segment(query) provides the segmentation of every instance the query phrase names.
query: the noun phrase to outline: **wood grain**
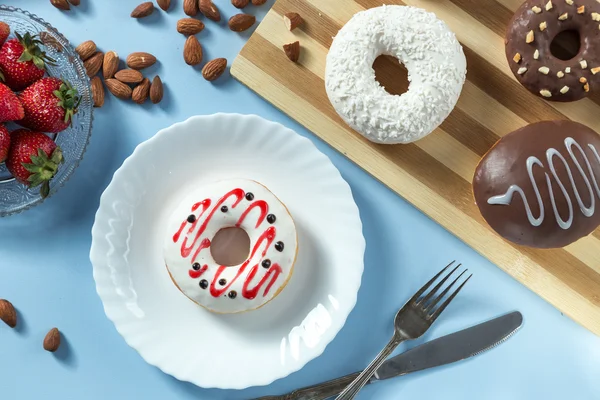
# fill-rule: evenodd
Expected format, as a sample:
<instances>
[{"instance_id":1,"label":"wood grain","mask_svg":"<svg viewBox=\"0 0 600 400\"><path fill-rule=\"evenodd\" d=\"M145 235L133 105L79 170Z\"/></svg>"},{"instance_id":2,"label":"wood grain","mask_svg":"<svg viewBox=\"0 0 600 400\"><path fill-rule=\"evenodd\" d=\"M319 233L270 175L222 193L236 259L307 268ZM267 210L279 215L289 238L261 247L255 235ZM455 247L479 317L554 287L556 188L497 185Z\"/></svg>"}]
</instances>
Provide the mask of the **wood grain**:
<instances>
[{"instance_id":1,"label":"wood grain","mask_svg":"<svg viewBox=\"0 0 600 400\"><path fill-rule=\"evenodd\" d=\"M233 64L231 72L236 78L302 124L490 260L565 313L596 334L600 335L600 230L563 249L538 250L517 246L505 241L493 232L481 217L472 197L471 180L478 161L500 137L529 123L552 119L568 119L579 121L600 132L600 95L573 103L549 103L532 95L515 80L505 60L503 37L508 22L522 0L441 0L431 1L409 0L388 0L385 4L413 5L432 11L455 31L464 48L468 66L467 80L456 108L447 119L433 134L413 144L388 146L371 143L348 127L336 113L326 95L323 81L327 51L336 33L356 12L383 4L382 0L279 0L257 29ZM388 57L380 57L373 66L378 78L390 93L402 93L407 90L406 72L395 60ZM304 25L292 32L287 31L281 16L292 11L300 13L306 21ZM302 54L298 63L289 62L282 49L283 44L298 40L302 45Z\"/></svg>"}]
</instances>

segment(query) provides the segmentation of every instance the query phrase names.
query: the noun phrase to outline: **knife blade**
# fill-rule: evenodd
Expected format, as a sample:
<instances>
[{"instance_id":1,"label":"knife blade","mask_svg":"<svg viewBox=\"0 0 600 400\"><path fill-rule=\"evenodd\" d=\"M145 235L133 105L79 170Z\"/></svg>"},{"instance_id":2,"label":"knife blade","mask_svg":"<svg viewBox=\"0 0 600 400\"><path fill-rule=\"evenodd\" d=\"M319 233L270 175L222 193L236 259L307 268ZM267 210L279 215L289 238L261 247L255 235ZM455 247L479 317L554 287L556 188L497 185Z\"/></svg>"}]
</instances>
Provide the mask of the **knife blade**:
<instances>
[{"instance_id":1,"label":"knife blade","mask_svg":"<svg viewBox=\"0 0 600 400\"><path fill-rule=\"evenodd\" d=\"M513 312L454 333L438 338L415 347L403 353L388 359L377 371L369 383L405 375L413 372L457 362L478 355L499 345L515 334L523 324L523 315L519 312ZM338 394L359 375L359 371L342 377L296 390L280 396L267 396L258 398L253 400L324 400Z\"/></svg>"},{"instance_id":2,"label":"knife blade","mask_svg":"<svg viewBox=\"0 0 600 400\"><path fill-rule=\"evenodd\" d=\"M483 323L442 337L422 344L388 360L378 369L371 381L382 380L422 370L463 360L486 351L502 343L515 333L522 326L523 318L521 312L514 312Z\"/></svg>"}]
</instances>

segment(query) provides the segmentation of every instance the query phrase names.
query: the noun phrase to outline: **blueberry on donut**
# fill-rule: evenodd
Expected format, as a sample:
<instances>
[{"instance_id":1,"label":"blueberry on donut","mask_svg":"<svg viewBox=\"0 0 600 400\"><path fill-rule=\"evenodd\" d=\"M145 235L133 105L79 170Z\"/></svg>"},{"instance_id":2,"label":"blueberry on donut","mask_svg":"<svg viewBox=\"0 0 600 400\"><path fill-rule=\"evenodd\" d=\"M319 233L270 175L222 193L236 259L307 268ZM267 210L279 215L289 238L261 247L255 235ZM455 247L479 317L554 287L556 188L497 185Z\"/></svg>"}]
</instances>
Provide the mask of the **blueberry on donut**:
<instances>
[{"instance_id":1,"label":"blueberry on donut","mask_svg":"<svg viewBox=\"0 0 600 400\"><path fill-rule=\"evenodd\" d=\"M454 108L461 92L466 76L466 61L461 45L446 24L431 13L419 8L407 6L381 6L357 13L337 34L327 55L325 78L326 90L333 107L349 126L373 142L389 144L413 142L429 134L441 124ZM409 87L407 92L399 96L390 94L376 81L373 63L379 55L389 55L397 58L408 70Z\"/></svg>"},{"instance_id":2,"label":"blueberry on donut","mask_svg":"<svg viewBox=\"0 0 600 400\"><path fill-rule=\"evenodd\" d=\"M569 102L581 99L589 95L600 83L600 2L593 0L526 0L516 12L509 25L505 41L505 49L510 68L519 82L532 93L551 101ZM569 33L578 40L576 56L564 61L565 56L557 57L559 48L555 51L553 43L559 34Z\"/></svg>"}]
</instances>

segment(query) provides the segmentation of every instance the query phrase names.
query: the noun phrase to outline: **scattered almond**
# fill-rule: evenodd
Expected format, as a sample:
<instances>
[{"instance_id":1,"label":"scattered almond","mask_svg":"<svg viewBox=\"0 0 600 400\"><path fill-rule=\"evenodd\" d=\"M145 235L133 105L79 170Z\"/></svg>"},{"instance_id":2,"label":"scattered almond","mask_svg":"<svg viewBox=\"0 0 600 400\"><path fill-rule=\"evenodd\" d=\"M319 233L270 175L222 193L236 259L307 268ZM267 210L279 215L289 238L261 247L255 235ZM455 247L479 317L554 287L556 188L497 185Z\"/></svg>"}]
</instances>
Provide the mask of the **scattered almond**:
<instances>
[{"instance_id":1,"label":"scattered almond","mask_svg":"<svg viewBox=\"0 0 600 400\"><path fill-rule=\"evenodd\" d=\"M543 74L548 75L550 71L549 67L543 66L539 68L538 71Z\"/></svg>"},{"instance_id":2,"label":"scattered almond","mask_svg":"<svg viewBox=\"0 0 600 400\"><path fill-rule=\"evenodd\" d=\"M61 10L70 10L70 6L67 0L50 0L51 4L55 7Z\"/></svg>"},{"instance_id":3,"label":"scattered almond","mask_svg":"<svg viewBox=\"0 0 600 400\"><path fill-rule=\"evenodd\" d=\"M544 32L543 31L547 28L547 23L548 22L544 21L540 23L539 26L540 31Z\"/></svg>"},{"instance_id":4,"label":"scattered almond","mask_svg":"<svg viewBox=\"0 0 600 400\"><path fill-rule=\"evenodd\" d=\"M286 55L291 61L296 62L298 61L300 53L300 45L299 41L297 41L292 43L286 44L283 47L284 50Z\"/></svg>"},{"instance_id":5,"label":"scattered almond","mask_svg":"<svg viewBox=\"0 0 600 400\"><path fill-rule=\"evenodd\" d=\"M585 11L585 6L583 5L577 8L577 13L579 14L583 14Z\"/></svg>"},{"instance_id":6,"label":"scattered almond","mask_svg":"<svg viewBox=\"0 0 600 400\"><path fill-rule=\"evenodd\" d=\"M153 80L151 85L150 87L150 91L149 95L152 102L152 103L156 104L160 102L162 100L163 96L163 85L161 80L159 76L156 76Z\"/></svg>"},{"instance_id":7,"label":"scattered almond","mask_svg":"<svg viewBox=\"0 0 600 400\"><path fill-rule=\"evenodd\" d=\"M43 343L43 347L46 351L53 352L57 351L61 343L60 334L59 330L56 328L52 328L47 334L44 339Z\"/></svg>"},{"instance_id":8,"label":"scattered almond","mask_svg":"<svg viewBox=\"0 0 600 400\"><path fill-rule=\"evenodd\" d=\"M547 10L545 11L550 11L553 7L553 5L551 0L549 0L546 4L545 8Z\"/></svg>"},{"instance_id":9,"label":"scattered almond","mask_svg":"<svg viewBox=\"0 0 600 400\"><path fill-rule=\"evenodd\" d=\"M143 18L148 16L152 14L154 10L154 4L150 1L143 3L139 5L132 11L131 16L133 18Z\"/></svg>"},{"instance_id":10,"label":"scattered almond","mask_svg":"<svg viewBox=\"0 0 600 400\"><path fill-rule=\"evenodd\" d=\"M562 21L569 19L568 18L568 13L564 13L562 14L557 18Z\"/></svg>"},{"instance_id":11,"label":"scattered almond","mask_svg":"<svg viewBox=\"0 0 600 400\"><path fill-rule=\"evenodd\" d=\"M537 14L541 13L542 11L542 9L541 8L537 6L533 6L532 9L533 12Z\"/></svg>"},{"instance_id":12,"label":"scattered almond","mask_svg":"<svg viewBox=\"0 0 600 400\"><path fill-rule=\"evenodd\" d=\"M16 311L13 305L8 300L0 299L0 320L6 323L9 327L14 328L17 323L17 316Z\"/></svg>"},{"instance_id":13,"label":"scattered almond","mask_svg":"<svg viewBox=\"0 0 600 400\"><path fill-rule=\"evenodd\" d=\"M533 55L533 57L535 60L539 59L539 51L540 50L536 49Z\"/></svg>"},{"instance_id":14,"label":"scattered almond","mask_svg":"<svg viewBox=\"0 0 600 400\"><path fill-rule=\"evenodd\" d=\"M198 0L184 0L183 3L183 9L185 14L192 17L197 15L198 13Z\"/></svg>"},{"instance_id":15,"label":"scattered almond","mask_svg":"<svg viewBox=\"0 0 600 400\"><path fill-rule=\"evenodd\" d=\"M77 46L75 50L79 55L82 60L82 61L86 61L88 59L93 55L94 55L97 50L97 46L96 45L92 40L89 40L82 43L78 46Z\"/></svg>"},{"instance_id":16,"label":"scattered almond","mask_svg":"<svg viewBox=\"0 0 600 400\"><path fill-rule=\"evenodd\" d=\"M253 0L251 1L254 6L260 6L265 4L267 0Z\"/></svg>"},{"instance_id":17,"label":"scattered almond","mask_svg":"<svg viewBox=\"0 0 600 400\"><path fill-rule=\"evenodd\" d=\"M102 67L103 71L103 75L105 79L112 78L117 71L119 67L119 58L117 53L113 51L108 51L110 52L105 53Z\"/></svg>"},{"instance_id":18,"label":"scattered almond","mask_svg":"<svg viewBox=\"0 0 600 400\"><path fill-rule=\"evenodd\" d=\"M118 80L113 78L105 79L105 83L109 91L116 97L124 100L129 99L132 95L132 90L127 84L123 83Z\"/></svg>"},{"instance_id":19,"label":"scattered almond","mask_svg":"<svg viewBox=\"0 0 600 400\"><path fill-rule=\"evenodd\" d=\"M144 52L134 52L129 55L126 60L127 66L130 68L140 70L151 66L155 64L157 60L152 54Z\"/></svg>"},{"instance_id":20,"label":"scattered almond","mask_svg":"<svg viewBox=\"0 0 600 400\"><path fill-rule=\"evenodd\" d=\"M591 71L593 75L596 75L599 71L600 73L600 67L594 67L596 68L592 68Z\"/></svg>"},{"instance_id":21,"label":"scattered almond","mask_svg":"<svg viewBox=\"0 0 600 400\"><path fill-rule=\"evenodd\" d=\"M148 98L151 84L148 78L144 78L142 82L133 89L132 95L132 99L135 103L139 104L143 104Z\"/></svg>"},{"instance_id":22,"label":"scattered almond","mask_svg":"<svg viewBox=\"0 0 600 400\"><path fill-rule=\"evenodd\" d=\"M250 0L231 0L232 5L237 8L240 9L244 8L245 7L249 4Z\"/></svg>"},{"instance_id":23,"label":"scattered almond","mask_svg":"<svg viewBox=\"0 0 600 400\"><path fill-rule=\"evenodd\" d=\"M202 72L203 77L208 81L213 81L217 79L222 75L225 70L227 66L227 60L224 58L218 58L210 61L203 67Z\"/></svg>"},{"instance_id":24,"label":"scattered almond","mask_svg":"<svg viewBox=\"0 0 600 400\"><path fill-rule=\"evenodd\" d=\"M582 83L587 83L587 79L584 77L580 77L579 82Z\"/></svg>"},{"instance_id":25,"label":"scattered almond","mask_svg":"<svg viewBox=\"0 0 600 400\"><path fill-rule=\"evenodd\" d=\"M584 87L584 91L587 92L589 92L590 88L589 83L585 83Z\"/></svg>"},{"instance_id":26,"label":"scattered almond","mask_svg":"<svg viewBox=\"0 0 600 400\"><path fill-rule=\"evenodd\" d=\"M94 55L84 62L84 66L86 69L87 74L90 78L94 76L99 72L103 64L104 54L98 50Z\"/></svg>"},{"instance_id":27,"label":"scattered almond","mask_svg":"<svg viewBox=\"0 0 600 400\"><path fill-rule=\"evenodd\" d=\"M520 75L523 75L526 71L527 73L528 68L524 67L522 67L516 72Z\"/></svg>"},{"instance_id":28,"label":"scattered almond","mask_svg":"<svg viewBox=\"0 0 600 400\"><path fill-rule=\"evenodd\" d=\"M559 78L563 78L565 75L563 71L558 71L557 73L557 77Z\"/></svg>"},{"instance_id":29,"label":"scattered almond","mask_svg":"<svg viewBox=\"0 0 600 400\"><path fill-rule=\"evenodd\" d=\"M196 37L192 35L188 37L185 43L184 48L183 54L185 62L189 65L196 65L201 63L203 58L203 53L201 45Z\"/></svg>"},{"instance_id":30,"label":"scattered almond","mask_svg":"<svg viewBox=\"0 0 600 400\"><path fill-rule=\"evenodd\" d=\"M199 11L209 19L213 21L218 22L222 19L218 9L211 0L199 0Z\"/></svg>"},{"instance_id":31,"label":"scattered almond","mask_svg":"<svg viewBox=\"0 0 600 400\"><path fill-rule=\"evenodd\" d=\"M585 60L581 60L580 63L580 65L582 69L586 69L588 65L587 66L587 61Z\"/></svg>"},{"instance_id":32,"label":"scattered almond","mask_svg":"<svg viewBox=\"0 0 600 400\"><path fill-rule=\"evenodd\" d=\"M131 69L125 69L117 72L114 76L116 79L124 83L133 84L141 83L144 78L141 72L137 70Z\"/></svg>"},{"instance_id":33,"label":"scattered almond","mask_svg":"<svg viewBox=\"0 0 600 400\"><path fill-rule=\"evenodd\" d=\"M204 23L199 20L191 18L182 18L177 23L177 31L182 34L187 35L194 35L202 31L205 27Z\"/></svg>"},{"instance_id":34,"label":"scattered almond","mask_svg":"<svg viewBox=\"0 0 600 400\"><path fill-rule=\"evenodd\" d=\"M104 103L105 95L104 88L100 78L98 76L94 76L91 81L92 97L93 97L94 107L102 107Z\"/></svg>"},{"instance_id":35,"label":"scattered almond","mask_svg":"<svg viewBox=\"0 0 600 400\"><path fill-rule=\"evenodd\" d=\"M540 89L540 94L544 97L552 97L552 95L550 91L546 89L542 89L541 91Z\"/></svg>"},{"instance_id":36,"label":"scattered almond","mask_svg":"<svg viewBox=\"0 0 600 400\"><path fill-rule=\"evenodd\" d=\"M515 63L519 63L521 61L521 57L520 53L516 53L513 57L513 60Z\"/></svg>"},{"instance_id":37,"label":"scattered almond","mask_svg":"<svg viewBox=\"0 0 600 400\"><path fill-rule=\"evenodd\" d=\"M561 94L565 94L571 89L567 86L563 86L560 91Z\"/></svg>"},{"instance_id":38,"label":"scattered almond","mask_svg":"<svg viewBox=\"0 0 600 400\"><path fill-rule=\"evenodd\" d=\"M231 17L228 22L230 30L237 32L241 32L246 30L250 28L256 22L256 17L252 15L241 13L243 14L238 14Z\"/></svg>"},{"instance_id":39,"label":"scattered almond","mask_svg":"<svg viewBox=\"0 0 600 400\"><path fill-rule=\"evenodd\" d=\"M165 11L168 11L169 8L171 3L171 0L157 0L157 3L160 8Z\"/></svg>"},{"instance_id":40,"label":"scattered almond","mask_svg":"<svg viewBox=\"0 0 600 400\"><path fill-rule=\"evenodd\" d=\"M303 19L298 13L292 12L288 12L290 13L286 13L283 17L284 22L288 30L291 31L303 24Z\"/></svg>"}]
</instances>

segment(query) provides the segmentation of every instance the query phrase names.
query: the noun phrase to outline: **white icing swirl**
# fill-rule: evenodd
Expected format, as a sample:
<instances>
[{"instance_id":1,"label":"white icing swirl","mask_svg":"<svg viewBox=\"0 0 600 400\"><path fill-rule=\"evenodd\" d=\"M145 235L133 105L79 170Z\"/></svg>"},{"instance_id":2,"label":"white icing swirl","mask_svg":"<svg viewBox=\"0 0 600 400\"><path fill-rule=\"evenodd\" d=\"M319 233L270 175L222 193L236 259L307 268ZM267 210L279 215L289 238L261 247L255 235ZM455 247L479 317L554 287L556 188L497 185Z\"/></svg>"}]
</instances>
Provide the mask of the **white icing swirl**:
<instances>
[{"instance_id":1,"label":"white icing swirl","mask_svg":"<svg viewBox=\"0 0 600 400\"><path fill-rule=\"evenodd\" d=\"M546 159L550 172L567 202L569 213L568 219L564 220L560 215L558 209L552 181L548 173L544 172L554 214L557 223L562 229L567 230L572 226L574 215L573 202L557 173L554 162L554 156L561 160L566 169L570 183L575 195L575 199L582 214L586 217L594 216L596 199L594 195L594 189L600 200L600 182L594 173L591 162L584 150L573 138L569 137L564 140L565 146L572 160L584 181L590 197L590 205L586 206L575 183L573 173L566 159L558 150L551 148L546 151ZM540 215L536 218L533 214L529 202L520 186L512 184L504 194L493 196L488 199L488 204L499 205L510 205L514 194L518 193L523 201L529 222L533 226L540 226L545 218L545 209L538 185L535 181L533 167L537 166L545 168L541 160L531 155L526 161L527 171L531 181L540 210ZM573 148L577 149L585 161L586 172L575 155ZM593 145L587 144L593 153L596 161L600 164L600 155Z\"/></svg>"}]
</instances>

